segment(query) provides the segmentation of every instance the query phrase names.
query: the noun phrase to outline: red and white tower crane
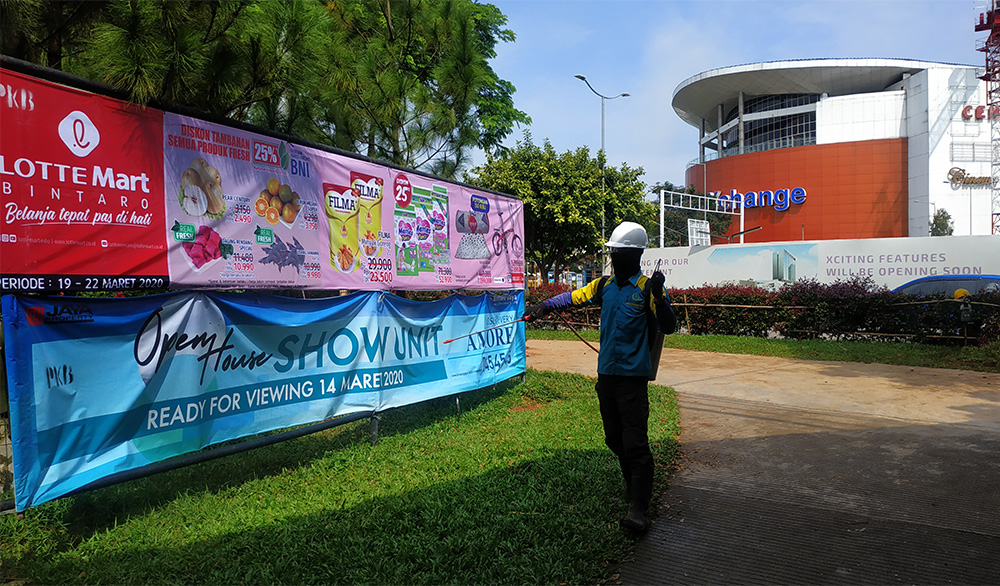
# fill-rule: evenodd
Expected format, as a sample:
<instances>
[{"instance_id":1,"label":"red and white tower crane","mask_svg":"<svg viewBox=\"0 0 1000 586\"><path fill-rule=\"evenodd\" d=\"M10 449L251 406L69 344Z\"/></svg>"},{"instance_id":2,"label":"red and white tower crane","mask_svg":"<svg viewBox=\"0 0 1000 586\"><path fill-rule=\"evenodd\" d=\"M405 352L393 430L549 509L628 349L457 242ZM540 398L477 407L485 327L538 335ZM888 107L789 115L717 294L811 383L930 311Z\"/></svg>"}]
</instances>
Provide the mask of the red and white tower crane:
<instances>
[{"instance_id":1,"label":"red and white tower crane","mask_svg":"<svg viewBox=\"0 0 1000 586\"><path fill-rule=\"evenodd\" d=\"M991 206L991 215L992 235L1000 234L1000 0L987 0L987 11L979 14L979 21L974 28L976 32L988 32L988 36L977 50L985 52L986 68L982 79L986 81L987 95L986 105L991 128L991 175L992 179Z\"/></svg>"}]
</instances>

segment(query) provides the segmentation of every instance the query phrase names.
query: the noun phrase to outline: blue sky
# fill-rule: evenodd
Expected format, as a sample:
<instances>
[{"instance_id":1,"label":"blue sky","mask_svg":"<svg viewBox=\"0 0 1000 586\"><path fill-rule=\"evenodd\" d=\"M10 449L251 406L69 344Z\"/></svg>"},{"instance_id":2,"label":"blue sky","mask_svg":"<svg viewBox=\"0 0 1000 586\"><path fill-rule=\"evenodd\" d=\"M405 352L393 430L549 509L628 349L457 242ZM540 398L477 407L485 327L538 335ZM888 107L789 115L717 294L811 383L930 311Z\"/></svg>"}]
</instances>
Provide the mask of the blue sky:
<instances>
[{"instance_id":1,"label":"blue sky","mask_svg":"<svg viewBox=\"0 0 1000 586\"><path fill-rule=\"evenodd\" d=\"M495 0L491 2L504 13L518 40L498 46L498 57L491 63L498 75L516 85L515 105L532 117L532 141L539 145L548 138L558 153L587 145L595 155L601 144L601 100L573 75L584 74L598 92L610 97L626 91L632 96L605 101L605 141L610 165L643 166L646 184L667 181L682 185L686 164L697 156L697 129L682 122L671 107L673 92L682 81L709 69L778 60L825 58L895 58L975 65L983 65L985 56L974 48L984 35L973 30L985 0ZM505 142L511 147L524 136L519 127ZM473 163L481 163L485 158L476 156Z\"/></svg>"}]
</instances>

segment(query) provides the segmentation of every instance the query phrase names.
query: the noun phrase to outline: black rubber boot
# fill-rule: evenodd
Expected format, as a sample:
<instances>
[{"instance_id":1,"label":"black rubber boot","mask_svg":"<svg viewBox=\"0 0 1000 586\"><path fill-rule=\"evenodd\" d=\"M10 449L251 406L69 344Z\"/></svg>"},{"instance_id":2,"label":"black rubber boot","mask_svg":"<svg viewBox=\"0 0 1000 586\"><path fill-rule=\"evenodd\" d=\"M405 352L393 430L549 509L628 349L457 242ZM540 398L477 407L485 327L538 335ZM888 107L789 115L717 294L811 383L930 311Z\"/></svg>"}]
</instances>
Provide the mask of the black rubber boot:
<instances>
[{"instance_id":1,"label":"black rubber boot","mask_svg":"<svg viewBox=\"0 0 1000 586\"><path fill-rule=\"evenodd\" d=\"M645 533L651 525L651 521L647 518L648 502L633 500L628 514L620 520L620 525L624 528L631 530L638 533Z\"/></svg>"}]
</instances>

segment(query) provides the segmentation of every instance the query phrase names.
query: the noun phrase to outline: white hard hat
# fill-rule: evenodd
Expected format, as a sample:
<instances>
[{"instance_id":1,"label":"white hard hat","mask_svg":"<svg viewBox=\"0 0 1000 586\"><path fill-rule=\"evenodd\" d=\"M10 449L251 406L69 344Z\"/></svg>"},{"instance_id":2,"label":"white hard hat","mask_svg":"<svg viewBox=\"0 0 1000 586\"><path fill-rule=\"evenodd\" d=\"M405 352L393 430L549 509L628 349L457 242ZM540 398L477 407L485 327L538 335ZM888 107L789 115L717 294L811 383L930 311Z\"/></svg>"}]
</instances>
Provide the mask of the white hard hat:
<instances>
[{"instance_id":1,"label":"white hard hat","mask_svg":"<svg viewBox=\"0 0 1000 586\"><path fill-rule=\"evenodd\" d=\"M610 239L605 245L611 248L626 248L645 249L647 245L648 239L645 229L640 225L636 223L626 221L617 226L612 233Z\"/></svg>"}]
</instances>

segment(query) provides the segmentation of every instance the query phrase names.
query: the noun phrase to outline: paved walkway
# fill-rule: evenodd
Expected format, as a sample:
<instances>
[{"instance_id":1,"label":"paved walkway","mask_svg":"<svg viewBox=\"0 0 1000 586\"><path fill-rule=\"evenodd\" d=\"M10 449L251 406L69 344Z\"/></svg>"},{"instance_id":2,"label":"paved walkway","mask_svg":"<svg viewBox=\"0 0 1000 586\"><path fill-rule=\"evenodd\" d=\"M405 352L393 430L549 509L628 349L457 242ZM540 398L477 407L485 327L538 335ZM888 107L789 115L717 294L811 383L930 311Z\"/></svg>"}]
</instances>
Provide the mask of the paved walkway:
<instances>
[{"instance_id":1,"label":"paved walkway","mask_svg":"<svg viewBox=\"0 0 1000 586\"><path fill-rule=\"evenodd\" d=\"M681 410L683 461L659 507L657 520L612 584L1000 584L1000 375L973 372L664 350L657 383L676 388ZM528 366L595 375L596 356L580 342L552 342L528 341Z\"/></svg>"}]
</instances>

